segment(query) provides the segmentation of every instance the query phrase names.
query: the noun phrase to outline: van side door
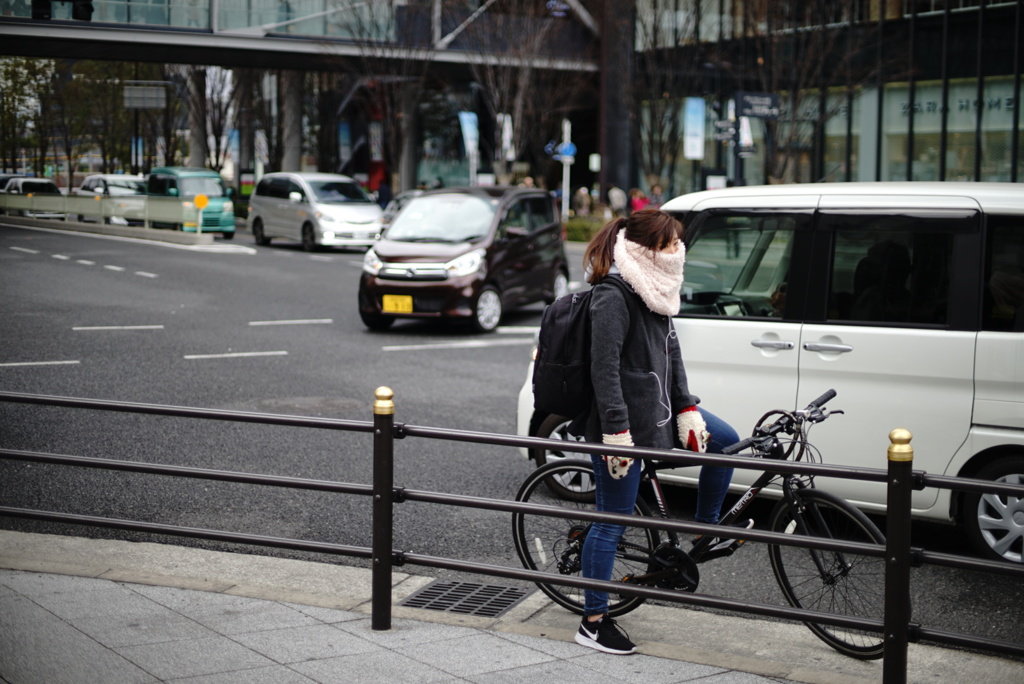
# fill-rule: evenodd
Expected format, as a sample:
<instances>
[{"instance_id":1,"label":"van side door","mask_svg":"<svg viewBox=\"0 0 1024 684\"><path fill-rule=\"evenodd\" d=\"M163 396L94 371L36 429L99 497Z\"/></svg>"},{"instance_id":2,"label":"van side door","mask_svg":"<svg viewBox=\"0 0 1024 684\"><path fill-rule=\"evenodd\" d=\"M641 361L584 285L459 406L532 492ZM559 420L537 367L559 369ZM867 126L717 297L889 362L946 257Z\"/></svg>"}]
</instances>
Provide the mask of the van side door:
<instances>
[{"instance_id":1,"label":"van side door","mask_svg":"<svg viewBox=\"0 0 1024 684\"><path fill-rule=\"evenodd\" d=\"M728 422L742 435L747 435L768 409L793 407L798 392L798 353L802 325L800 317L807 276L807 257L811 243L811 228L817 196L791 199L785 208L765 209L698 208L685 219L687 250L681 309L674 321L691 392L702 398L700 405ZM749 484L759 475L757 471L736 469L733 480L737 484ZM697 469L672 470L673 475L695 477Z\"/></svg>"},{"instance_id":2,"label":"van side door","mask_svg":"<svg viewBox=\"0 0 1024 684\"><path fill-rule=\"evenodd\" d=\"M876 198L871 209L829 208L825 197L815 233L813 282L820 284L811 293L799 351L799 406L831 387L839 392L832 406L847 412L815 430L812 441L829 464L884 468L889 431L898 427L912 431L916 468L941 475L969 434L972 416L980 270L980 211L937 207L936 197L917 203L911 198L898 198L906 204L879 210ZM885 504L885 484L820 478L820 486L857 504ZM938 491L933 488L913 493L913 506L920 511L932 507Z\"/></svg>"}]
</instances>

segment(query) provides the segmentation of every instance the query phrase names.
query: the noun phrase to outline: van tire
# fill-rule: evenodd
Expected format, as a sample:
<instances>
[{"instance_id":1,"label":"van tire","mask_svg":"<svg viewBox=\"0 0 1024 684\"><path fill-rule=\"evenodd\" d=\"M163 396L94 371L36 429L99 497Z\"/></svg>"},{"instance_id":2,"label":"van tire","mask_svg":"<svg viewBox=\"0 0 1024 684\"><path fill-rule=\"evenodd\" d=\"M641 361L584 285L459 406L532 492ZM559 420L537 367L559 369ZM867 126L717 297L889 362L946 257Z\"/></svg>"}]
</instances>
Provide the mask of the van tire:
<instances>
[{"instance_id":1,"label":"van tire","mask_svg":"<svg viewBox=\"0 0 1024 684\"><path fill-rule=\"evenodd\" d=\"M1021 498L1005 494L969 492L963 498L962 519L970 542L982 556L990 559L1016 563L1024 563L1024 505ZM972 477L979 479L1008 484L1024 484L1024 454L997 459L982 468Z\"/></svg>"},{"instance_id":2,"label":"van tire","mask_svg":"<svg viewBox=\"0 0 1024 684\"><path fill-rule=\"evenodd\" d=\"M264 227L261 219L257 219L253 222L252 231L255 242L259 246L268 246L272 240L266 236L264 231Z\"/></svg>"},{"instance_id":3,"label":"van tire","mask_svg":"<svg viewBox=\"0 0 1024 684\"><path fill-rule=\"evenodd\" d=\"M222 233L222 238L225 240L233 240L235 236L235 232L233 231L228 231L230 232L226 232Z\"/></svg>"},{"instance_id":4,"label":"van tire","mask_svg":"<svg viewBox=\"0 0 1024 684\"><path fill-rule=\"evenodd\" d=\"M307 222L302 228L302 241L303 249L308 252L314 252L318 250L318 246L315 240L313 226Z\"/></svg>"}]
</instances>

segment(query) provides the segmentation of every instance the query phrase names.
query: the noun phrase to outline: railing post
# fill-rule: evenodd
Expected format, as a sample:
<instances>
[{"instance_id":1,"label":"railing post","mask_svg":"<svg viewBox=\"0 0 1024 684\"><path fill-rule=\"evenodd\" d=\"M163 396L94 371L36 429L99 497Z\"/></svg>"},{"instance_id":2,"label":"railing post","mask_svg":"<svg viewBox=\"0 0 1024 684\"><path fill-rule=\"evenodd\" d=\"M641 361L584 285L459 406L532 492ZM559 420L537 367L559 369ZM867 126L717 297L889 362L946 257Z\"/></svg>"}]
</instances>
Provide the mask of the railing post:
<instances>
[{"instance_id":1,"label":"railing post","mask_svg":"<svg viewBox=\"0 0 1024 684\"><path fill-rule=\"evenodd\" d=\"M906 682L908 637L911 614L910 595L910 518L912 483L913 448L910 444L912 436L909 430L898 428L889 433L890 444L887 454L888 461L886 531L886 554L884 623L883 684L901 684Z\"/></svg>"},{"instance_id":2,"label":"railing post","mask_svg":"<svg viewBox=\"0 0 1024 684\"><path fill-rule=\"evenodd\" d=\"M375 391L374 413L373 496L372 519L373 528L372 545L371 629L376 630L389 630L391 625L392 558L393 544L393 457L394 393L390 388L382 386Z\"/></svg>"}]
</instances>

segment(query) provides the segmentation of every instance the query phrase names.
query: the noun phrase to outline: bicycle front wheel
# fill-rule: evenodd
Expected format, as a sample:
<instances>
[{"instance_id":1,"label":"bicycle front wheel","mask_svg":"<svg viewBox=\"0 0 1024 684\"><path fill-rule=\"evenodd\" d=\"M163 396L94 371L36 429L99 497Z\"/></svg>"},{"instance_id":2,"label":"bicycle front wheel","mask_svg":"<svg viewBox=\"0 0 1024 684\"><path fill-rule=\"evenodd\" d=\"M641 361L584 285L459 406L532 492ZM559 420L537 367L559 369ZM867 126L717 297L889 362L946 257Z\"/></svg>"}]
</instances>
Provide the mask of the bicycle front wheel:
<instances>
[{"instance_id":1,"label":"bicycle front wheel","mask_svg":"<svg viewBox=\"0 0 1024 684\"><path fill-rule=\"evenodd\" d=\"M790 604L795 607L847 616L881 619L884 613L884 559L845 551L839 552L780 545L768 545L769 555L775 578ZM860 511L839 497L813 488L795 492L801 516L807 526L806 530L798 529L793 510L786 500L779 501L771 516L771 531L789 534L799 534L840 541L885 544L884 534ZM843 654L860 659L877 659L883 656L883 638L879 633L814 623L805 623L815 635Z\"/></svg>"},{"instance_id":2,"label":"bicycle front wheel","mask_svg":"<svg viewBox=\"0 0 1024 684\"><path fill-rule=\"evenodd\" d=\"M561 518L529 513L513 513L513 535L517 554L525 568L558 574L576 576L580 575L582 546L592 523L578 518ZM593 495L594 476L591 464L585 461L567 459L538 468L525 480L516 497L517 501L553 506L575 511L596 511ZM627 527L616 554L612 579L622 580L648 571L653 553L658 544L657 530L652 529ZM538 582L537 586L558 605L580 615L584 613L584 590L576 587ZM627 613L643 603L644 597L609 594L609 614L614 617ZM639 497L634 507L634 515L651 516L649 507ZM571 484L571 495L566 492L566 484Z\"/></svg>"}]
</instances>

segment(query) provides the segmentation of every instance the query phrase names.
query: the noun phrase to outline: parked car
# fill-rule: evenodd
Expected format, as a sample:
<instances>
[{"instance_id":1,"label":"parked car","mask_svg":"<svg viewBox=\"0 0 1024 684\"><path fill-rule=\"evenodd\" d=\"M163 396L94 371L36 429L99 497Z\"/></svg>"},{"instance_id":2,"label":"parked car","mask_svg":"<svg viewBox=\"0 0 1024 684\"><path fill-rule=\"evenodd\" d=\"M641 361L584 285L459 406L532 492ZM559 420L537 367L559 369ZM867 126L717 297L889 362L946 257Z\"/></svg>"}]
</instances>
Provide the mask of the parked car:
<instances>
[{"instance_id":1,"label":"parked car","mask_svg":"<svg viewBox=\"0 0 1024 684\"><path fill-rule=\"evenodd\" d=\"M4 173L0 175L0 193L4 192L8 181L13 178L24 177L24 174L12 174Z\"/></svg>"},{"instance_id":2,"label":"parked car","mask_svg":"<svg viewBox=\"0 0 1024 684\"><path fill-rule=\"evenodd\" d=\"M185 214L199 208L194 206L194 199L202 194L209 202L202 210L202 232L219 232L226 241L234 238L235 222L233 200L235 192L233 188L227 188L219 173L212 169L189 167L159 167L151 170L147 177L147 193L150 198L180 198L184 200L180 208L187 211L172 211L168 220L158 220L151 222L154 227L196 232L197 228L194 222L190 225ZM159 203L150 203L150 214L157 215L160 210Z\"/></svg>"},{"instance_id":3,"label":"parked car","mask_svg":"<svg viewBox=\"0 0 1024 684\"><path fill-rule=\"evenodd\" d=\"M810 438L827 464L885 468L889 430L902 426L913 432L914 468L936 474L1024 484L1024 211L1021 185L993 183L825 183L736 188L687 194L662 206L686 225L687 265L681 310L675 321L691 389L712 410L745 435L769 408L799 408L830 387L839 391L831 405L846 412L818 428ZM982 554L1020 564L1024 550L1024 499L930 488L913 493L913 514L919 518L958 523ZM530 369L519 396L519 434L567 439L564 418L534 412ZM821 485L870 512L885 510L885 484L830 478ZM696 468L667 470L662 480L695 485ZM759 472L736 469L735 489L746 488ZM536 450L528 454L540 464L565 453Z\"/></svg>"},{"instance_id":4,"label":"parked car","mask_svg":"<svg viewBox=\"0 0 1024 684\"><path fill-rule=\"evenodd\" d=\"M61 191L53 180L46 178L24 177L11 177L4 187L4 195L19 195L29 197L46 196L62 197ZM44 203L32 208L18 209L6 209L9 215L26 217L64 220L67 214L58 207L56 202Z\"/></svg>"},{"instance_id":5,"label":"parked car","mask_svg":"<svg viewBox=\"0 0 1024 684\"><path fill-rule=\"evenodd\" d=\"M568 290L568 270L560 225L552 198L542 191L508 187L465 187L431 190L411 199L389 226L379 242L366 252L359 292L359 311L365 325L372 330L386 329L398 318L440 318L469 321L478 332L494 331L506 309L539 301L552 301Z\"/></svg>"},{"instance_id":6,"label":"parked car","mask_svg":"<svg viewBox=\"0 0 1024 684\"><path fill-rule=\"evenodd\" d=\"M103 217L99 208L94 214L77 214L77 221L82 222L101 221L107 223L125 225L142 225L144 217L144 198L147 192L146 179L141 175L113 174L95 174L86 177L79 188L72 192L77 196L104 199L118 198L116 206L106 207L110 214Z\"/></svg>"},{"instance_id":7,"label":"parked car","mask_svg":"<svg viewBox=\"0 0 1024 684\"><path fill-rule=\"evenodd\" d=\"M381 208L354 179L339 174L278 172L265 175L256 186L249 203L248 225L258 245L268 245L273 237L300 240L308 252L323 246L369 247L380 237Z\"/></svg>"}]
</instances>

